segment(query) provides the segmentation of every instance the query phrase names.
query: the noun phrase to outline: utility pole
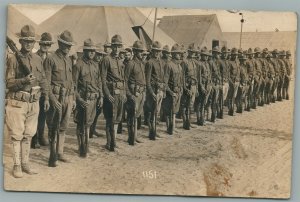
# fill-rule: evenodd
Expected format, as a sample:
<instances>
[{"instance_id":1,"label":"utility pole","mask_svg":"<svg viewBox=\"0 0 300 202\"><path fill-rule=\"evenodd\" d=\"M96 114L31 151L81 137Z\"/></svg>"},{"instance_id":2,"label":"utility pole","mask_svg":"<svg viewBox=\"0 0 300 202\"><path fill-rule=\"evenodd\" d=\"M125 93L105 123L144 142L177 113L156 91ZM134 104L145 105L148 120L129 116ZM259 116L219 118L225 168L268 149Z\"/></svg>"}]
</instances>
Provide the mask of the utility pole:
<instances>
[{"instance_id":1,"label":"utility pole","mask_svg":"<svg viewBox=\"0 0 300 202\"><path fill-rule=\"evenodd\" d=\"M155 8L155 12L154 23L153 30L152 43L154 41L155 37L156 24L157 18L157 8Z\"/></svg>"},{"instance_id":2,"label":"utility pole","mask_svg":"<svg viewBox=\"0 0 300 202\"><path fill-rule=\"evenodd\" d=\"M240 20L241 24L240 38L240 41L239 48L243 47L242 46L242 36L243 28L243 24L245 21L243 17L243 13L239 13L240 16L241 14L242 19Z\"/></svg>"}]
</instances>

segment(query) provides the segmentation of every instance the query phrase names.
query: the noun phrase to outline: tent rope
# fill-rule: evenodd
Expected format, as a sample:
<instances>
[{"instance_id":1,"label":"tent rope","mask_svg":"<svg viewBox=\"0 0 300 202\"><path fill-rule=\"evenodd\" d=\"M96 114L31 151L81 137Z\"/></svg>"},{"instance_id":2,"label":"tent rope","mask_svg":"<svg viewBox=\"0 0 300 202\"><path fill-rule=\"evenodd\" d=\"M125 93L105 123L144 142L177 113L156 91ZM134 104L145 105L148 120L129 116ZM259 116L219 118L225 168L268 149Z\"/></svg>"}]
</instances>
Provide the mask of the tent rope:
<instances>
[{"instance_id":1,"label":"tent rope","mask_svg":"<svg viewBox=\"0 0 300 202\"><path fill-rule=\"evenodd\" d=\"M153 10L153 8L152 8L149 14L144 22L141 26L142 26L148 21L151 14Z\"/></svg>"}]
</instances>

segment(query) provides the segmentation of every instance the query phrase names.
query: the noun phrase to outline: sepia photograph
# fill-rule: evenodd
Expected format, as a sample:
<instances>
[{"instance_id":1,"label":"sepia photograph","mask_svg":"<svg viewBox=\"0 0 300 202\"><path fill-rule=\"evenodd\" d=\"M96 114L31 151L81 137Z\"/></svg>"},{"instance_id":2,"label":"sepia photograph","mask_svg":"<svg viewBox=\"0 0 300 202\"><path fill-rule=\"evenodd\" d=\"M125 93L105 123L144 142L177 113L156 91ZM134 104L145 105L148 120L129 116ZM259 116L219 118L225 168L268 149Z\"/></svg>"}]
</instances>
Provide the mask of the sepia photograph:
<instances>
[{"instance_id":1,"label":"sepia photograph","mask_svg":"<svg viewBox=\"0 0 300 202\"><path fill-rule=\"evenodd\" d=\"M5 101L3 153L4 187L5 191L146 195L202 196L287 199L291 196L294 108L294 95L296 64L297 14L293 12L230 10L127 7L50 4L9 4L7 8L5 71Z\"/></svg>"}]
</instances>

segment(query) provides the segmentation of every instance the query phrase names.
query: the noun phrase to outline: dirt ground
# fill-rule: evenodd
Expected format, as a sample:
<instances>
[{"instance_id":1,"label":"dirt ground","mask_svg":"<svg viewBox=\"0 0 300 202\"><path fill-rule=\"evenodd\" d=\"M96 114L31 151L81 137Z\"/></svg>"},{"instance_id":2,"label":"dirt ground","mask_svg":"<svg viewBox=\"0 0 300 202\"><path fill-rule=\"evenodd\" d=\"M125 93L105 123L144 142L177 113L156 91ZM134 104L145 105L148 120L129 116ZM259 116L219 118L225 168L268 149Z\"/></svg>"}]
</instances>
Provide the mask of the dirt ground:
<instances>
[{"instance_id":1,"label":"dirt ground","mask_svg":"<svg viewBox=\"0 0 300 202\"><path fill-rule=\"evenodd\" d=\"M181 120L177 120L180 127L178 135L169 136L165 132L165 124L161 123L158 127L158 132L164 137L154 141L147 140L147 127L142 128L140 133L144 142L135 146L128 146L127 141L127 132L125 123L123 135L117 135L117 142L120 148L115 152L109 152L104 149L105 141L103 116L101 116L97 130L102 133L103 137L91 139L90 146L91 152L87 158L83 159L78 156L77 149L77 141L75 133L75 123L71 124L67 133L65 153L72 163L59 163L59 167L51 168L47 166L49 151L48 147L32 150L30 158L32 167L38 170L40 174L32 176L26 175L20 179L15 179L11 173L13 164L10 152L10 144L6 137L4 148L4 186L6 190L49 192L113 193L126 194L175 195L247 197L287 198L290 196L293 114L293 92L291 92L291 100L279 102L231 117L226 115L224 119L220 120L213 124L209 124L203 127L198 127L188 131L183 130ZM145 178L145 172L156 172L156 179Z\"/></svg>"}]
</instances>

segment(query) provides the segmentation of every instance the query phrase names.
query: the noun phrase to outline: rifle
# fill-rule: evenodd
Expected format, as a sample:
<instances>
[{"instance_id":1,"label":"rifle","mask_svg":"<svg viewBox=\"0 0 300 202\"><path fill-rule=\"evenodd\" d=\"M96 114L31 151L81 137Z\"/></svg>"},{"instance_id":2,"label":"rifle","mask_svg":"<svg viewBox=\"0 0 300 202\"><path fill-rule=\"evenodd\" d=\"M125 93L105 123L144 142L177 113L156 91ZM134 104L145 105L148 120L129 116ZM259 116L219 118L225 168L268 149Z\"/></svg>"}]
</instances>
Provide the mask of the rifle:
<instances>
[{"instance_id":1,"label":"rifle","mask_svg":"<svg viewBox=\"0 0 300 202\"><path fill-rule=\"evenodd\" d=\"M48 165L50 167L56 167L57 155L56 145L60 144L59 143L59 131L62 114L62 111L55 110L53 118L53 121L55 121L54 125L53 130L55 133L50 135L50 155ZM64 98L66 93L66 89L62 86L60 88L58 101L62 104L64 102Z\"/></svg>"},{"instance_id":2,"label":"rifle","mask_svg":"<svg viewBox=\"0 0 300 202\"><path fill-rule=\"evenodd\" d=\"M25 64L21 58L21 53L18 49L16 45L12 39L10 39L7 35L6 40L6 42L8 46L15 55L18 63L19 63L19 64L23 69L25 76L30 75L31 73L31 71L29 67Z\"/></svg>"}]
</instances>

